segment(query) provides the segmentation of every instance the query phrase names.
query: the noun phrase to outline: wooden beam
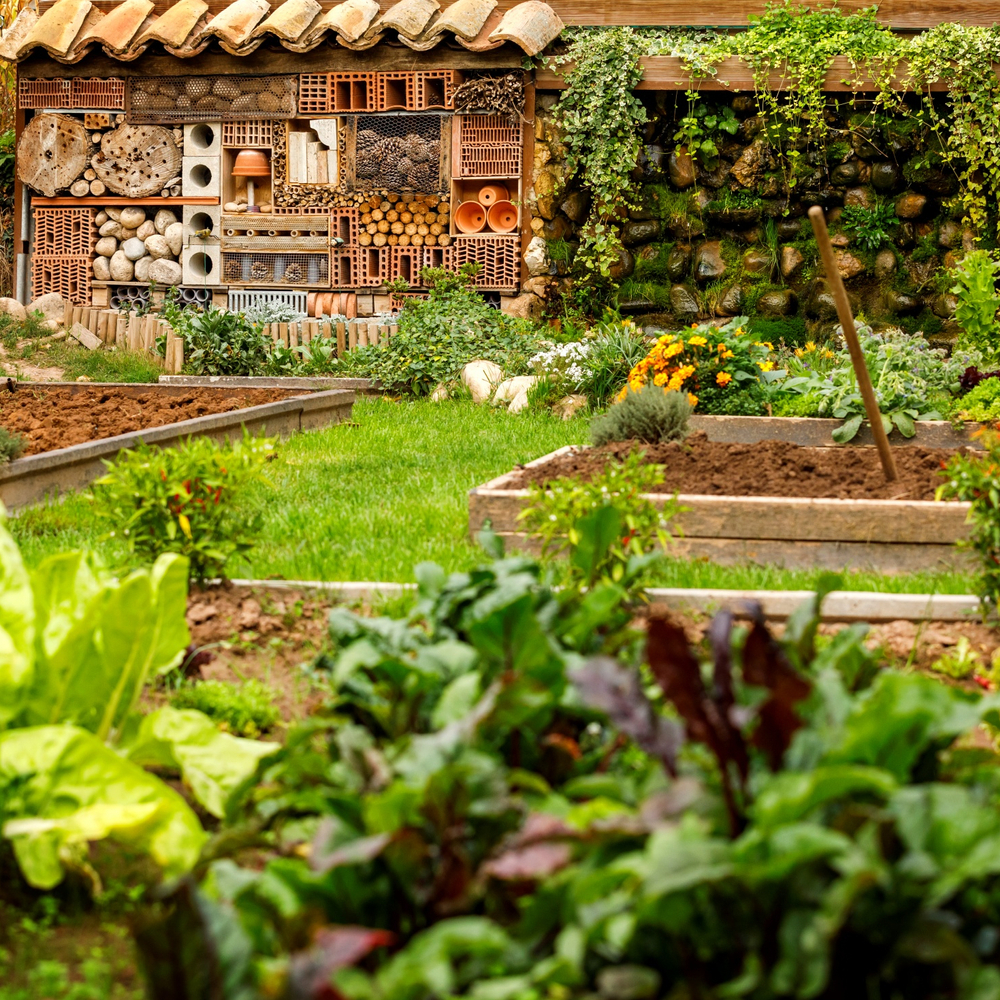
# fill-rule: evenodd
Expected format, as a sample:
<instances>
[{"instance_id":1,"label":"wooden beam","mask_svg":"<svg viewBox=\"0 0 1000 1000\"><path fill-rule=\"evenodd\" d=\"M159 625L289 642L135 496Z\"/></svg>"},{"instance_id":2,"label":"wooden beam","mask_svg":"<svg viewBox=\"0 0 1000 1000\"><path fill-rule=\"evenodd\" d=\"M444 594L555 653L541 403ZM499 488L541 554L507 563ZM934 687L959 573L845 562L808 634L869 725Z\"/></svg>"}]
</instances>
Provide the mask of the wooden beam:
<instances>
[{"instance_id":1,"label":"wooden beam","mask_svg":"<svg viewBox=\"0 0 1000 1000\"><path fill-rule=\"evenodd\" d=\"M684 68L681 58L669 56L642 57L644 77L636 90L687 90L692 84L692 79ZM719 64L717 76L695 79L696 88L701 90L754 91L754 79L751 67L737 57L730 57ZM827 74L824 89L829 92L859 93L875 92L878 88L863 72L858 80L846 56L834 57ZM538 90L558 90L566 87L563 73L572 68L569 64L558 72L546 68L536 69L536 86ZM788 79L780 70L770 73L770 86L772 90L788 90ZM895 89L908 90L906 83L907 72L904 63L894 80ZM930 90L944 92L949 88L943 83L933 85Z\"/></svg>"}]
</instances>

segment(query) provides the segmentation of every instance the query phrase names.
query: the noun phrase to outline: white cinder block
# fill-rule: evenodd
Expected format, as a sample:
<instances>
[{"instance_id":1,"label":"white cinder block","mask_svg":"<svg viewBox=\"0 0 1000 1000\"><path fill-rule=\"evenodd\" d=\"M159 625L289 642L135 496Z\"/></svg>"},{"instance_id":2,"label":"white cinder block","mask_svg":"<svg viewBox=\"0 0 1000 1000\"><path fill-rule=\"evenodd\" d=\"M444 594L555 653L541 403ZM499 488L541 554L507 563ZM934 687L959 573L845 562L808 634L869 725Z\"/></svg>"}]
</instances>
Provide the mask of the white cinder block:
<instances>
[{"instance_id":1,"label":"white cinder block","mask_svg":"<svg viewBox=\"0 0 1000 1000\"><path fill-rule=\"evenodd\" d=\"M184 126L184 135L183 156L217 156L221 154L222 142L222 127L221 122L201 122Z\"/></svg>"},{"instance_id":2,"label":"white cinder block","mask_svg":"<svg viewBox=\"0 0 1000 1000\"><path fill-rule=\"evenodd\" d=\"M182 160L182 197L221 197L221 156L184 156Z\"/></svg>"},{"instance_id":3,"label":"white cinder block","mask_svg":"<svg viewBox=\"0 0 1000 1000\"><path fill-rule=\"evenodd\" d=\"M184 244L193 246L212 245L218 246L221 235L221 206L189 206L183 206ZM203 234L206 229L210 231L207 237L203 235L195 236L196 233Z\"/></svg>"},{"instance_id":4,"label":"white cinder block","mask_svg":"<svg viewBox=\"0 0 1000 1000\"><path fill-rule=\"evenodd\" d=\"M205 246L185 246L182 251L182 262L183 276L182 283L186 286L211 286L221 284L221 248L217 245L207 245Z\"/></svg>"}]
</instances>

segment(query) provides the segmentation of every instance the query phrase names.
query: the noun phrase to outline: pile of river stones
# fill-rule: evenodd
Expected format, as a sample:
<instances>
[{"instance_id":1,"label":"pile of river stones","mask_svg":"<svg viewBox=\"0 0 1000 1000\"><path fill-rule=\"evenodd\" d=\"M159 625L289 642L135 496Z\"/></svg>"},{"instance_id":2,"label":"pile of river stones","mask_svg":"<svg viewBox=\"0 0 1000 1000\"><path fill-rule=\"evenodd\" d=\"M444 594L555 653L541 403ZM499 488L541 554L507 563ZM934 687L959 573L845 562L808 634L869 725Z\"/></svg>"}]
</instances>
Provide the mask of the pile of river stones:
<instances>
[{"instance_id":1,"label":"pile of river stones","mask_svg":"<svg viewBox=\"0 0 1000 1000\"><path fill-rule=\"evenodd\" d=\"M98 211L95 221L99 228L99 237L95 248L96 256L93 262L94 279L100 281L121 281L154 282L158 285L179 285L182 280L182 268L179 262L183 243L183 225L172 210L158 209L150 218L142 207L108 208Z\"/></svg>"}]
</instances>

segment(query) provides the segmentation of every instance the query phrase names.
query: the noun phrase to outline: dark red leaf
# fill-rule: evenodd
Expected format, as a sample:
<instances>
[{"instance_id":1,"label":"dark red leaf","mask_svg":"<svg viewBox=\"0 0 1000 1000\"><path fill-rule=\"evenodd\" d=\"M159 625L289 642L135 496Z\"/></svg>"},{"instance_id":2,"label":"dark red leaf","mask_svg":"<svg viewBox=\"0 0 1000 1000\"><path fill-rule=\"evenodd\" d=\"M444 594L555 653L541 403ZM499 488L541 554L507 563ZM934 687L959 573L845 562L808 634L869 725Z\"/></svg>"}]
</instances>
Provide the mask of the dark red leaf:
<instances>
[{"instance_id":1,"label":"dark red leaf","mask_svg":"<svg viewBox=\"0 0 1000 1000\"><path fill-rule=\"evenodd\" d=\"M481 870L483 874L502 880L517 881L542 879L566 866L572 858L572 849L569 844L558 842L543 842L505 852L498 857L485 863Z\"/></svg>"},{"instance_id":2,"label":"dark red leaf","mask_svg":"<svg viewBox=\"0 0 1000 1000\"><path fill-rule=\"evenodd\" d=\"M293 954L289 965L288 996L293 1000L340 1000L341 996L331 982L333 974L339 969L354 965L376 948L393 945L396 936L388 931L354 926L323 927L314 936L314 945L309 949Z\"/></svg>"}]
</instances>

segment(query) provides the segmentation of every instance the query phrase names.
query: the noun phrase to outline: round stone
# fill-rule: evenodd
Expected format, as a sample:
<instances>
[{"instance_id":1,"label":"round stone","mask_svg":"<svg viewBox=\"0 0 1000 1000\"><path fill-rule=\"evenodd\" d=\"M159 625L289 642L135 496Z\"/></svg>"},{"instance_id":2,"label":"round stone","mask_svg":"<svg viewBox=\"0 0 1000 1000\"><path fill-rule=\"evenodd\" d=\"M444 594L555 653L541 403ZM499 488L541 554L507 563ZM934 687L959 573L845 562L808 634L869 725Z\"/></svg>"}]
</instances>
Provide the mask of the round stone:
<instances>
[{"instance_id":1,"label":"round stone","mask_svg":"<svg viewBox=\"0 0 1000 1000\"><path fill-rule=\"evenodd\" d=\"M136 281L145 282L149 282L149 271L154 259L152 256L146 255L135 262L134 272Z\"/></svg>"},{"instance_id":2,"label":"round stone","mask_svg":"<svg viewBox=\"0 0 1000 1000\"><path fill-rule=\"evenodd\" d=\"M136 237L127 240L123 243L121 248L127 258L131 261L135 261L145 255L146 251L145 245L143 241Z\"/></svg>"},{"instance_id":3,"label":"round stone","mask_svg":"<svg viewBox=\"0 0 1000 1000\"><path fill-rule=\"evenodd\" d=\"M99 281L111 281L111 274L109 258L102 256L98 256L93 262L93 268L94 278Z\"/></svg>"},{"instance_id":4,"label":"round stone","mask_svg":"<svg viewBox=\"0 0 1000 1000\"><path fill-rule=\"evenodd\" d=\"M111 279L117 281L129 281L133 279L134 271L134 267L132 262L123 250L117 250L111 258L110 263L110 269Z\"/></svg>"},{"instance_id":5,"label":"round stone","mask_svg":"<svg viewBox=\"0 0 1000 1000\"><path fill-rule=\"evenodd\" d=\"M166 238L161 235L155 234L148 237L145 242L145 248L147 253L154 259L169 258L171 255L171 248Z\"/></svg>"},{"instance_id":6,"label":"round stone","mask_svg":"<svg viewBox=\"0 0 1000 1000\"><path fill-rule=\"evenodd\" d=\"M154 220L155 232L161 235L165 235L167 228L171 225L178 223L177 215L172 211L166 209L162 209L156 212Z\"/></svg>"},{"instance_id":7,"label":"round stone","mask_svg":"<svg viewBox=\"0 0 1000 1000\"><path fill-rule=\"evenodd\" d=\"M172 256L179 257L182 249L184 232L183 224L176 222L169 225L164 233L164 237L168 244Z\"/></svg>"},{"instance_id":8,"label":"round stone","mask_svg":"<svg viewBox=\"0 0 1000 1000\"><path fill-rule=\"evenodd\" d=\"M104 236L96 242L95 249L96 253L100 256L107 257L114 255L118 248L118 241L112 236Z\"/></svg>"},{"instance_id":9,"label":"round stone","mask_svg":"<svg viewBox=\"0 0 1000 1000\"><path fill-rule=\"evenodd\" d=\"M182 269L179 263L163 259L153 260L149 274L149 280L164 285L179 285L182 280Z\"/></svg>"},{"instance_id":10,"label":"round stone","mask_svg":"<svg viewBox=\"0 0 1000 1000\"><path fill-rule=\"evenodd\" d=\"M122 210L119 220L124 228L137 228L146 220L146 213L142 208L134 207L129 207Z\"/></svg>"},{"instance_id":11,"label":"round stone","mask_svg":"<svg viewBox=\"0 0 1000 1000\"><path fill-rule=\"evenodd\" d=\"M153 221L145 220L138 228L136 234L137 238L144 240L156 233Z\"/></svg>"}]
</instances>

